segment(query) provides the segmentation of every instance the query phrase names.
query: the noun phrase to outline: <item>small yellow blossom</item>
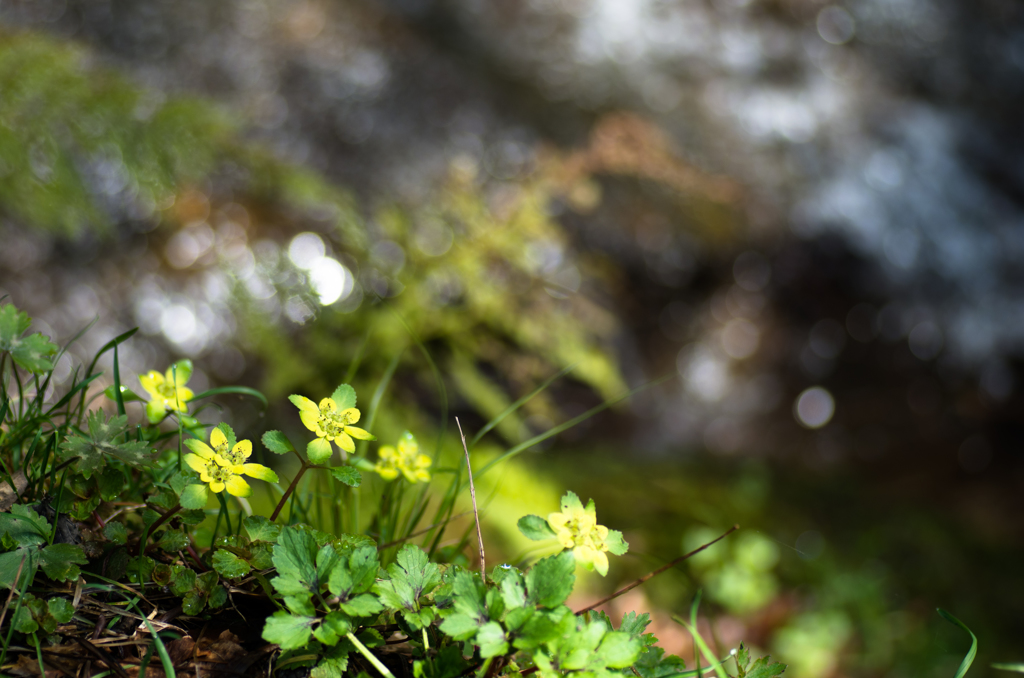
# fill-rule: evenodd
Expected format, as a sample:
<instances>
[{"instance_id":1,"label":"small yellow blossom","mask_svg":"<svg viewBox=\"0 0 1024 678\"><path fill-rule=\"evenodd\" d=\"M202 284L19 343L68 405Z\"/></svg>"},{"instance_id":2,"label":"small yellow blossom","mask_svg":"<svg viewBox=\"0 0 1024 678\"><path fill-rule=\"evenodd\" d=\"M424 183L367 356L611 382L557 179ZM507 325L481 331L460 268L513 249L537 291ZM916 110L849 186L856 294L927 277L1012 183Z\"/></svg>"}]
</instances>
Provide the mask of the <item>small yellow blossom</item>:
<instances>
[{"instance_id":1,"label":"small yellow blossom","mask_svg":"<svg viewBox=\"0 0 1024 678\"><path fill-rule=\"evenodd\" d=\"M231 446L225 433L220 426L211 431L210 446L198 439L190 439L185 441L193 453L185 455L184 460L189 467L200 474L200 479L215 493L219 493L227 489L228 493L234 496L246 497L252 495L252 489L241 476L244 475L269 482L278 482L278 477L274 471L260 464L246 462L252 452L252 443L248 440L241 440Z\"/></svg>"},{"instance_id":2,"label":"small yellow blossom","mask_svg":"<svg viewBox=\"0 0 1024 678\"><path fill-rule=\"evenodd\" d=\"M187 403L194 397L193 391L185 386L192 374L192 366L191 361L183 360L177 362L163 374L152 370L138 377L142 388L151 396L146 408L148 420L152 423L159 423L169 411L176 411L182 413L188 413Z\"/></svg>"},{"instance_id":3,"label":"small yellow blossom","mask_svg":"<svg viewBox=\"0 0 1024 678\"><path fill-rule=\"evenodd\" d=\"M397 448L392 446L382 446L379 451L379 459L374 469L382 478L389 481L398 477L399 471L411 484L420 481L429 482L431 477L428 469L432 462L428 455L420 454L417 442L410 432L405 432L397 444Z\"/></svg>"},{"instance_id":4,"label":"small yellow blossom","mask_svg":"<svg viewBox=\"0 0 1024 678\"><path fill-rule=\"evenodd\" d=\"M334 442L343 450L350 453L355 451L353 438L363 440L375 440L374 436L362 429L351 425L358 422L361 415L359 410L353 407L340 409L333 398L323 398L318 405L309 399L298 395L293 395L288 398L299 410L302 423L320 438Z\"/></svg>"},{"instance_id":5,"label":"small yellow blossom","mask_svg":"<svg viewBox=\"0 0 1024 678\"><path fill-rule=\"evenodd\" d=\"M596 569L602 576L607 574L609 563L606 553L610 551L618 556L625 552L626 546L619 532L610 530L596 521L596 508L592 499L585 508L573 492L567 492L561 503L561 511L548 514L547 523L563 548L572 550L575 560L591 571Z\"/></svg>"}]
</instances>

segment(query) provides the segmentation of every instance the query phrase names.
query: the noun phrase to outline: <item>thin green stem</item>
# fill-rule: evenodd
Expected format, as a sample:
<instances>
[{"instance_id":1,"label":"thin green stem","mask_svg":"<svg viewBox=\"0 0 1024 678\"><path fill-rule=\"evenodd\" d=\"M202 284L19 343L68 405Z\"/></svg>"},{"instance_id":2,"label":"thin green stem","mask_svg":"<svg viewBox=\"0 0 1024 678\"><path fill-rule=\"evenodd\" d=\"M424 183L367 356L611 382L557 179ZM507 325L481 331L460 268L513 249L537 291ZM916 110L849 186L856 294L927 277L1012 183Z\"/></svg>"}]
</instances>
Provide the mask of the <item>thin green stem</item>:
<instances>
[{"instance_id":1,"label":"thin green stem","mask_svg":"<svg viewBox=\"0 0 1024 678\"><path fill-rule=\"evenodd\" d=\"M349 632L346 636L349 640L364 657L386 678L394 678L393 674L389 671L385 665L363 645L353 633Z\"/></svg>"}]
</instances>

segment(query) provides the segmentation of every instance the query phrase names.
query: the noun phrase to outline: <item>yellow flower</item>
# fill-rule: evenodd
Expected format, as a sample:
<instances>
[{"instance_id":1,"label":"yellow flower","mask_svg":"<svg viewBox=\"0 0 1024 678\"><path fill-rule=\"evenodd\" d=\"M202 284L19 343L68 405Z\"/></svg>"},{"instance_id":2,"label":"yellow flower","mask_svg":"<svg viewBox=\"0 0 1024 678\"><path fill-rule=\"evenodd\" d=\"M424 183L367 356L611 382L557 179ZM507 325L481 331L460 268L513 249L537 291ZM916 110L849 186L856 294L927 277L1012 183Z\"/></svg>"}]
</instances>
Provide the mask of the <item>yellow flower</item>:
<instances>
[{"instance_id":1,"label":"yellow flower","mask_svg":"<svg viewBox=\"0 0 1024 678\"><path fill-rule=\"evenodd\" d=\"M375 440L374 436L362 429L351 425L358 422L360 418L360 411L353 407L340 410L333 398L323 398L318 405L309 399L298 395L293 395L288 398L299 410L302 423L320 438L335 442L342 450L352 453L355 449L353 438L364 440Z\"/></svg>"},{"instance_id":2,"label":"yellow flower","mask_svg":"<svg viewBox=\"0 0 1024 678\"><path fill-rule=\"evenodd\" d=\"M185 463L200 475L200 479L216 494L226 490L233 496L247 497L252 494L252 489L241 476L244 475L269 482L278 482L278 477L274 471L260 464L246 462L252 452L252 443L248 440L240 440L232 446L229 441L224 429L231 430L226 425L222 424L210 433L210 446L198 439L191 439L184 441L193 452L184 456Z\"/></svg>"},{"instance_id":3,"label":"yellow flower","mask_svg":"<svg viewBox=\"0 0 1024 678\"><path fill-rule=\"evenodd\" d=\"M428 469L432 462L429 456L419 453L418 443L410 432L405 432L397 444L397 448L390 446L382 446L379 451L379 459L374 470L384 479L389 481L397 478L400 472L411 484L420 481L429 482L431 477Z\"/></svg>"},{"instance_id":4,"label":"yellow flower","mask_svg":"<svg viewBox=\"0 0 1024 678\"><path fill-rule=\"evenodd\" d=\"M614 553L621 555L618 543L623 544L621 552L625 551L620 532L614 532L614 540L609 540L612 531L596 522L596 508L592 499L585 509L578 498L573 492L567 492L561 503L561 511L549 514L547 521L556 538L565 549L571 549L576 560L589 570L596 570L603 576L607 574L609 562L606 553L610 550Z\"/></svg>"},{"instance_id":5,"label":"yellow flower","mask_svg":"<svg viewBox=\"0 0 1024 678\"><path fill-rule=\"evenodd\" d=\"M182 413L187 413L187 402L193 398L193 391L185 386L192 374L192 363L188 360L177 361L164 375L154 370L138 377L142 388L151 396L146 408L148 420L152 423L158 423L167 415L168 411L176 411Z\"/></svg>"}]
</instances>

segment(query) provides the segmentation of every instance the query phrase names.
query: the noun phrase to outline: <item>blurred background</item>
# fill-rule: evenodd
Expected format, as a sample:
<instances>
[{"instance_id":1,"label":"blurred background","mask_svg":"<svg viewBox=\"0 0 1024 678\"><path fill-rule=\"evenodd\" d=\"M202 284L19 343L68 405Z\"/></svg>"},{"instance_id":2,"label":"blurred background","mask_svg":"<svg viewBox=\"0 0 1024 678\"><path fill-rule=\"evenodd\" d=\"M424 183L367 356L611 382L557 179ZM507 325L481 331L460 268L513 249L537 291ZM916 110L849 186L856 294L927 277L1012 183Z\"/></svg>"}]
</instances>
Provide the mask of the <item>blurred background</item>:
<instances>
[{"instance_id":1,"label":"blurred background","mask_svg":"<svg viewBox=\"0 0 1024 678\"><path fill-rule=\"evenodd\" d=\"M612 611L650 610L665 648L692 659L689 637L672 620L702 587L706 629L723 653L743 640L787 663L794 678L853 676L953 676L969 640L933 612L939 605L963 619L981 639L974 675L994 674L989 662L1023 660L1024 544L1021 360L1024 350L1024 138L1024 5L1010 0L495 0L0 0L0 293L35 318L35 329L64 342L98 318L57 367L56 389L108 339L136 325L142 329L121 351L122 374L137 374L188 356L197 364L192 388L242 383L263 390L274 403L266 413L248 401L225 401L203 418L229 421L246 438L270 428L301 431L287 393L322 397L347 378L365 400L393 370L373 432L387 444L408 427L438 460L459 458L453 416L471 433L563 369L572 369L494 430L474 451L474 464L644 385L639 392L504 464L481 480L489 562L535 557L513 523L522 514L552 512L566 488L597 501L599 523L623 530L632 547L604 579L585 579L582 605L740 523L730 539L615 602Z\"/></svg>"}]
</instances>

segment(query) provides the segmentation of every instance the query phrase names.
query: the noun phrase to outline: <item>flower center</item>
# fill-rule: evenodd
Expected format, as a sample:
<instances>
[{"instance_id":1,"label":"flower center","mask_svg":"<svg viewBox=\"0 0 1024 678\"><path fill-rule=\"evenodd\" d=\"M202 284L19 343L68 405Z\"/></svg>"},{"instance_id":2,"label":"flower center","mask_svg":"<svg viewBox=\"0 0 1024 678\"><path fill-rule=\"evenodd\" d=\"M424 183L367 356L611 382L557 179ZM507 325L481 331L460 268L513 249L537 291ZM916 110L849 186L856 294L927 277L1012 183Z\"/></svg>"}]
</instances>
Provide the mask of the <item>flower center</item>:
<instances>
[{"instance_id":1,"label":"flower center","mask_svg":"<svg viewBox=\"0 0 1024 678\"><path fill-rule=\"evenodd\" d=\"M328 406L320 407L320 414L318 424L320 429L324 431L328 437L336 437L341 435L344 431L344 427L352 423L350 414L333 409Z\"/></svg>"},{"instance_id":2,"label":"flower center","mask_svg":"<svg viewBox=\"0 0 1024 678\"><path fill-rule=\"evenodd\" d=\"M220 466L215 462L212 461L207 464L206 474L210 477L212 481L226 482L233 474L230 469Z\"/></svg>"},{"instance_id":3,"label":"flower center","mask_svg":"<svg viewBox=\"0 0 1024 678\"><path fill-rule=\"evenodd\" d=\"M230 464L235 465L243 464L245 461L244 455L238 450L229 449L229 443L226 441L215 447L215 452Z\"/></svg>"}]
</instances>

